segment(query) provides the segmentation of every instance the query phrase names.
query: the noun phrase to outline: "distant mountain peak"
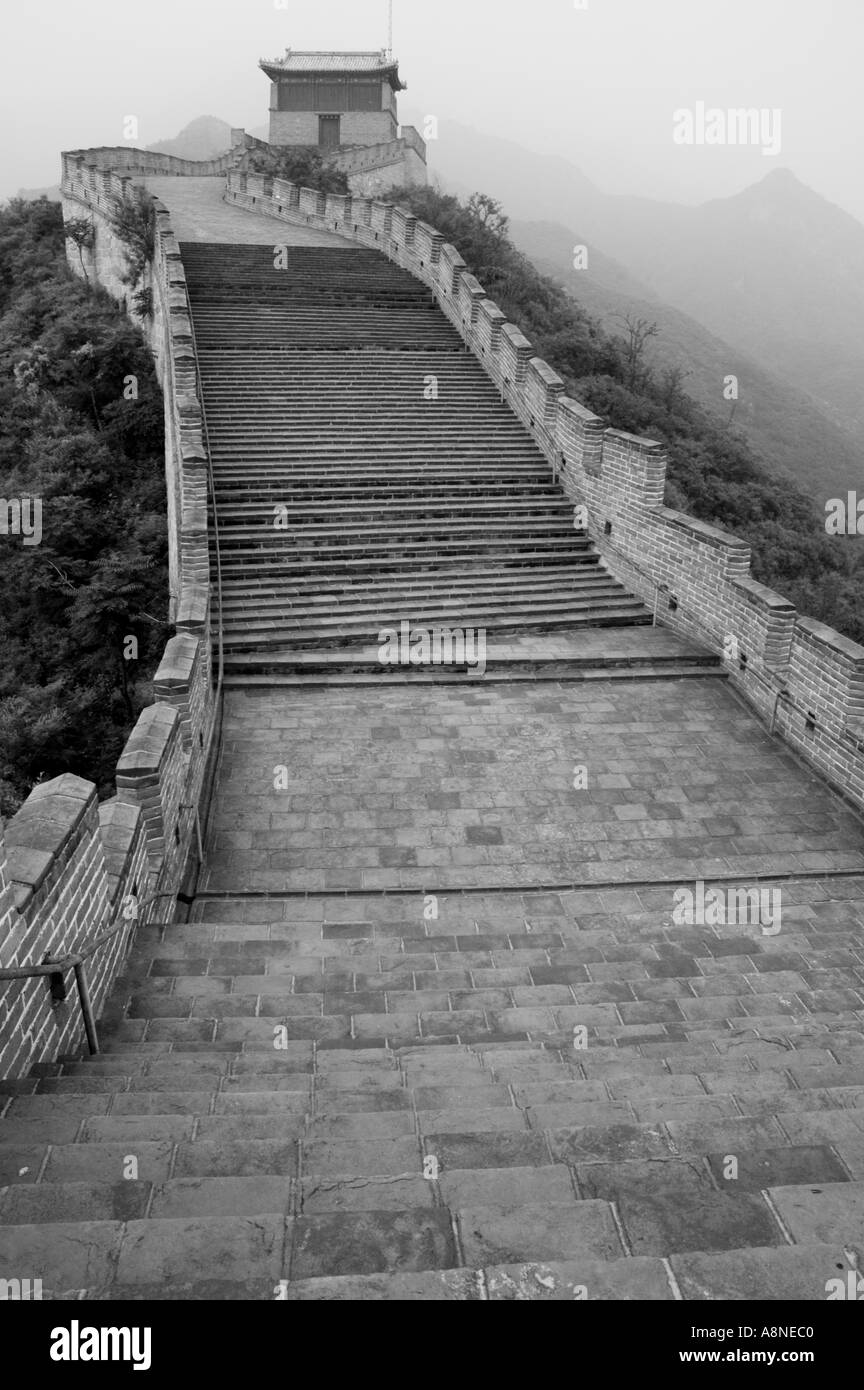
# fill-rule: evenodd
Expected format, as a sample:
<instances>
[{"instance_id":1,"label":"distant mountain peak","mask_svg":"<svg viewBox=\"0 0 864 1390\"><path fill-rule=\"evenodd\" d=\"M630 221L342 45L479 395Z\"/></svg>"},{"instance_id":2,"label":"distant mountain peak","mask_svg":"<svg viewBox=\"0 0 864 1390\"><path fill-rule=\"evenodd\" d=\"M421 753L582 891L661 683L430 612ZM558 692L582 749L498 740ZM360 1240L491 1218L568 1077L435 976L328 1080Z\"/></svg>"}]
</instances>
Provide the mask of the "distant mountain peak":
<instances>
[{"instance_id":1,"label":"distant mountain peak","mask_svg":"<svg viewBox=\"0 0 864 1390\"><path fill-rule=\"evenodd\" d=\"M790 187L803 188L807 187L795 174L790 168L784 166L776 168L767 173L763 179L758 182L763 186L768 185L774 187Z\"/></svg>"},{"instance_id":2,"label":"distant mountain peak","mask_svg":"<svg viewBox=\"0 0 864 1390\"><path fill-rule=\"evenodd\" d=\"M779 167L772 170L746 191L758 198L765 197L786 199L793 198L824 202L825 200L808 185L803 182L789 167Z\"/></svg>"},{"instance_id":3,"label":"distant mountain peak","mask_svg":"<svg viewBox=\"0 0 864 1390\"><path fill-rule=\"evenodd\" d=\"M176 137L162 139L147 146L148 150L194 160L204 160L217 157L230 149L230 125L218 118L211 116L199 116L190 121Z\"/></svg>"}]
</instances>

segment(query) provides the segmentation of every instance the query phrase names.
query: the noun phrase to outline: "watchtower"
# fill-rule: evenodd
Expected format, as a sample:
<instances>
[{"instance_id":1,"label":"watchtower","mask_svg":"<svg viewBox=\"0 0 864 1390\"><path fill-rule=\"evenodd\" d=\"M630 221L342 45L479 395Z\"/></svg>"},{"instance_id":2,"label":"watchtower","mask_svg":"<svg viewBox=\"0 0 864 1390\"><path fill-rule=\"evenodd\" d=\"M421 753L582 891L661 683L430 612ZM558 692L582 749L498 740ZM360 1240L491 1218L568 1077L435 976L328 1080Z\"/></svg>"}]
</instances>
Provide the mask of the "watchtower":
<instances>
[{"instance_id":1,"label":"watchtower","mask_svg":"<svg viewBox=\"0 0 864 1390\"><path fill-rule=\"evenodd\" d=\"M341 149L382 144L398 139L397 93L405 88L398 74L398 64L386 51L304 52L288 49L284 58L258 64L271 80L270 144L318 148L323 153L332 153Z\"/></svg>"}]
</instances>

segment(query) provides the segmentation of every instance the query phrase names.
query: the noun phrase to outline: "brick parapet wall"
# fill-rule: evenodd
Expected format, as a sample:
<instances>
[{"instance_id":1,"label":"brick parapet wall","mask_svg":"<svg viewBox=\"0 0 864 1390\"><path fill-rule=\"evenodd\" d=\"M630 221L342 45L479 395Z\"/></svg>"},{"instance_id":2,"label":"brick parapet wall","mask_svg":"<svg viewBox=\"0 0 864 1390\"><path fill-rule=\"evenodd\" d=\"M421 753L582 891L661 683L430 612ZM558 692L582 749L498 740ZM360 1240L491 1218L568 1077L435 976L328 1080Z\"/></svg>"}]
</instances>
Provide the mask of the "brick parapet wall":
<instances>
[{"instance_id":1,"label":"brick parapet wall","mask_svg":"<svg viewBox=\"0 0 864 1390\"><path fill-rule=\"evenodd\" d=\"M426 284L513 411L530 431L574 504L587 507L590 531L611 571L657 612L659 622L721 653L733 684L809 762L858 805L864 807L864 649L799 615L791 603L752 580L750 547L738 539L664 506L667 457L661 444L612 429L565 393L563 380L535 354L530 343L487 296L454 247L403 209L353 194L350 223L341 222L335 202L328 197L317 214L308 192L300 192L300 215L290 183L280 183L278 205L255 204L259 212L278 210L284 218L341 231L362 246L377 248ZM239 179L228 172L225 201L251 206Z\"/></svg>"},{"instance_id":2,"label":"brick parapet wall","mask_svg":"<svg viewBox=\"0 0 864 1390\"><path fill-rule=\"evenodd\" d=\"M63 958L86 947L118 919L124 923L118 933L87 960L86 967L93 1008L98 1014L125 958L134 924L122 918L121 906L128 894L146 895L147 862L140 810L111 802L99 807L94 785L67 774L37 787L0 836L0 960L5 967L20 967ZM54 1001L47 976L0 983L0 1077L22 1077L33 1064L82 1047L84 1031L72 970L63 975L68 998Z\"/></svg>"},{"instance_id":3,"label":"brick parapet wall","mask_svg":"<svg viewBox=\"0 0 864 1390\"><path fill-rule=\"evenodd\" d=\"M267 143L249 135L243 130L232 131L233 148L213 160L195 161L127 146L99 147L84 150L64 152L61 156L63 183L73 177L73 167L80 165L88 166L97 170L142 177L223 177L236 166L238 159L247 149L268 148Z\"/></svg>"},{"instance_id":4,"label":"brick parapet wall","mask_svg":"<svg viewBox=\"0 0 864 1390\"><path fill-rule=\"evenodd\" d=\"M94 786L69 775L36 787L0 838L0 968L65 957L116 922L124 899L132 893L142 902L156 893L168 893L169 902L142 909L142 920L165 919L185 869L216 716L212 675L207 514L208 461L182 260L166 209L154 199L156 218L155 256L143 282L153 290L153 318L142 326L148 334L165 400L169 541L173 553L171 614L179 632L169 641L154 682L156 702L143 711L117 765L117 796L99 807ZM81 1046L82 1026L73 983L68 1001L53 1003L46 978L0 983L0 1078L23 1076L32 1064ZM63 156L64 217L91 216L97 243L85 261L86 273L123 301L130 291L121 283L126 259L110 220L118 202L131 197L130 175L105 167L117 154L110 150ZM99 1011L124 960L131 923L89 961L88 976L95 1009ZM150 165L138 173L199 172ZM69 265L80 275L78 253L69 246Z\"/></svg>"}]
</instances>

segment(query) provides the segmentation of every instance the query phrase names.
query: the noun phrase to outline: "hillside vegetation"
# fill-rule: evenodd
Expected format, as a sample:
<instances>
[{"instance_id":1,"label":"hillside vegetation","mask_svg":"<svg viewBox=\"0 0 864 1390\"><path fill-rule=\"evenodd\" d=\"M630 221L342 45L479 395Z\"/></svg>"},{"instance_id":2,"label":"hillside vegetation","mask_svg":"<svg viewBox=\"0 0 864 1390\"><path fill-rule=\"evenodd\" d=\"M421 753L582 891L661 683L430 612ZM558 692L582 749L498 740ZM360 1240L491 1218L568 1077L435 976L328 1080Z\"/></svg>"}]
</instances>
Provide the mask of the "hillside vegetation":
<instances>
[{"instance_id":1,"label":"hillside vegetation","mask_svg":"<svg viewBox=\"0 0 864 1390\"><path fill-rule=\"evenodd\" d=\"M758 461L767 471L792 475L797 485L822 508L829 498L843 496L862 481L862 457L859 434L842 428L802 390L768 371L760 362L709 331L694 318L673 307L592 246L587 267L574 268L574 246L584 243L572 230L552 223L511 223L511 238L541 273L551 275L607 332L618 333L626 317L645 318L658 326L658 335L651 340L650 360L658 374L666 367L680 367L686 391L721 425L732 423L749 442ZM737 376L739 398L730 403L723 393L728 374Z\"/></svg>"},{"instance_id":2,"label":"hillside vegetation","mask_svg":"<svg viewBox=\"0 0 864 1390\"><path fill-rule=\"evenodd\" d=\"M163 404L146 341L105 292L72 276L66 264L60 206L44 201L15 201L0 209L0 499L29 499L41 505L41 543L25 546L23 534L0 534L0 648L0 813L11 815L35 782L69 771L96 782L102 795L110 795L115 764L141 709L153 698L150 681L167 639L167 554Z\"/></svg>"},{"instance_id":3,"label":"hillside vegetation","mask_svg":"<svg viewBox=\"0 0 864 1390\"><path fill-rule=\"evenodd\" d=\"M794 483L766 472L741 434L713 420L682 388L682 373L667 369L658 373L647 363L647 343L628 331L623 337L609 334L550 278L541 274L511 242L507 218L495 200L476 193L467 203L431 188L394 190L392 197L437 229L458 248L471 271L511 321L520 327L537 351L565 379L567 392L604 419L609 426L658 440L669 449L666 504L743 538L753 546L753 575L795 603L799 611L834 627L851 639L864 643L864 545L859 537L827 536L824 515Z\"/></svg>"}]
</instances>

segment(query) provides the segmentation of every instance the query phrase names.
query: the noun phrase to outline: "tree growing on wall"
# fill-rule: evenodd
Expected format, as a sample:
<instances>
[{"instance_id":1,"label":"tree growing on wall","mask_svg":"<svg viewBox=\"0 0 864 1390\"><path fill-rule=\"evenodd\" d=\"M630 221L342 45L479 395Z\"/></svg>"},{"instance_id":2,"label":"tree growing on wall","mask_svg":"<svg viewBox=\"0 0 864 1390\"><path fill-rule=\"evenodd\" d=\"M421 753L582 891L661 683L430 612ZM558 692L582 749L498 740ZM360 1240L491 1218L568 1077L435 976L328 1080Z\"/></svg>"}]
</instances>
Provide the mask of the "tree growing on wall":
<instances>
[{"instance_id":1,"label":"tree growing on wall","mask_svg":"<svg viewBox=\"0 0 864 1390\"><path fill-rule=\"evenodd\" d=\"M67 239L73 243L77 250L84 279L89 279L83 253L87 250L92 250L95 244L95 227L91 219L82 218L68 220L65 224L65 232Z\"/></svg>"},{"instance_id":2,"label":"tree growing on wall","mask_svg":"<svg viewBox=\"0 0 864 1390\"><path fill-rule=\"evenodd\" d=\"M152 291L141 283L155 256L156 232L155 208L152 196L139 186L135 186L127 200L117 199L111 217L112 229L123 244L126 268L121 277L123 283L134 291L133 302L139 317L150 317L152 313Z\"/></svg>"},{"instance_id":3,"label":"tree growing on wall","mask_svg":"<svg viewBox=\"0 0 864 1390\"><path fill-rule=\"evenodd\" d=\"M282 180L321 191L325 193L347 195L350 191L347 175L330 163L324 160L315 148L270 146L266 148L254 147L246 151L236 165L239 171Z\"/></svg>"}]
</instances>

